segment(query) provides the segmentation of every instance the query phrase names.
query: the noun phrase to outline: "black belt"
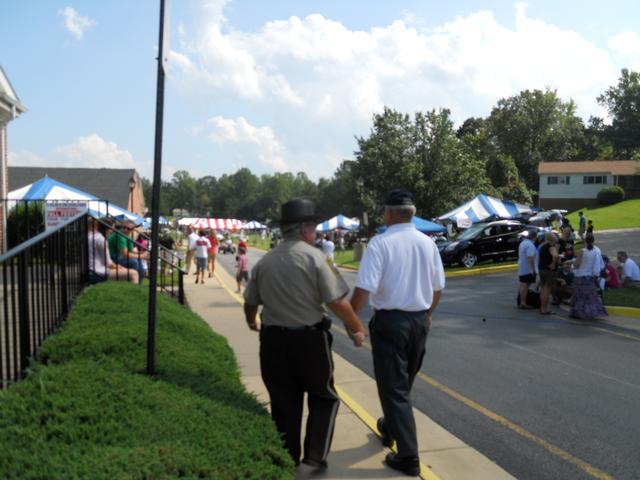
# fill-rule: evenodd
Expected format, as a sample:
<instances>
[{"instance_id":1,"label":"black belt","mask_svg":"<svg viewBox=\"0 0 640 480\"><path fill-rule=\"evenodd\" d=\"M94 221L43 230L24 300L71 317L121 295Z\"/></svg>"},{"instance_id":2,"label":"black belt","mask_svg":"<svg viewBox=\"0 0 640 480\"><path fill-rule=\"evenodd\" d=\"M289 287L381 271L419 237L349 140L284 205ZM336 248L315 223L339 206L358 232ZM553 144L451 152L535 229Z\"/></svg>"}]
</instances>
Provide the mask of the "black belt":
<instances>
[{"instance_id":1,"label":"black belt","mask_svg":"<svg viewBox=\"0 0 640 480\"><path fill-rule=\"evenodd\" d=\"M263 325L263 328L275 329L285 331L303 331L324 330L328 331L331 326L331 320L326 317L319 322L313 325L288 326L268 325Z\"/></svg>"},{"instance_id":2,"label":"black belt","mask_svg":"<svg viewBox=\"0 0 640 480\"><path fill-rule=\"evenodd\" d=\"M408 311L397 309L374 309L375 314L376 313L380 312L381 313L392 313L399 312L397 313L416 314L427 313L428 309L416 311Z\"/></svg>"}]
</instances>

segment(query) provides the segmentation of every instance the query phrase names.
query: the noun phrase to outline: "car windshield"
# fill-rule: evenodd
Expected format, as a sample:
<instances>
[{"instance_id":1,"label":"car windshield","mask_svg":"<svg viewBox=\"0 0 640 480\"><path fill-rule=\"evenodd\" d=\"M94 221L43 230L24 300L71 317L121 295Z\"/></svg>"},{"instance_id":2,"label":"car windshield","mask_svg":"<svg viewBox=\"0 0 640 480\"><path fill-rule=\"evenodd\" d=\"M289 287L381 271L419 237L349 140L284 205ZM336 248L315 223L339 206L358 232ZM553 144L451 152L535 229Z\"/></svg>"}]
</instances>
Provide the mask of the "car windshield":
<instances>
[{"instance_id":1,"label":"car windshield","mask_svg":"<svg viewBox=\"0 0 640 480\"><path fill-rule=\"evenodd\" d=\"M456 240L468 240L475 237L486 225L477 225L471 227L459 235Z\"/></svg>"}]
</instances>

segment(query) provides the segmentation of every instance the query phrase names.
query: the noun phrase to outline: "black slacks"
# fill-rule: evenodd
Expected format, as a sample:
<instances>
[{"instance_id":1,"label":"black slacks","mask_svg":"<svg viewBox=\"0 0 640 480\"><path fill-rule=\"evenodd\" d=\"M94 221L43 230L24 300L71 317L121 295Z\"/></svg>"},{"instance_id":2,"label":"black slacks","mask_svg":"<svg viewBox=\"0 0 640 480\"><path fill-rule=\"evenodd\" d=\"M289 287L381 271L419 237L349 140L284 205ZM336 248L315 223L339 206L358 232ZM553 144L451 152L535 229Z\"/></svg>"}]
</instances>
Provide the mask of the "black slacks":
<instances>
[{"instance_id":1,"label":"black slacks","mask_svg":"<svg viewBox=\"0 0 640 480\"><path fill-rule=\"evenodd\" d=\"M420 369L425 354L428 331L426 320L426 312L407 312L396 310L382 310L376 312L370 324L370 335L377 388L384 416L386 430L396 440L399 457L418 457L418 449L415 420L413 414L410 393L416 375Z\"/></svg>"},{"instance_id":2,"label":"black slacks","mask_svg":"<svg viewBox=\"0 0 640 480\"><path fill-rule=\"evenodd\" d=\"M300 461L300 441L304 394L308 395L308 415L304 445L304 458L319 462L325 461L331 445L336 417L339 405L339 398L334 388L333 375L334 367L331 352L332 337L330 331L321 329L299 330L289 330L276 327L262 327L260 334L260 360L262 377L270 396L272 417L278 430L282 434L286 447L296 464Z\"/></svg>"}]
</instances>

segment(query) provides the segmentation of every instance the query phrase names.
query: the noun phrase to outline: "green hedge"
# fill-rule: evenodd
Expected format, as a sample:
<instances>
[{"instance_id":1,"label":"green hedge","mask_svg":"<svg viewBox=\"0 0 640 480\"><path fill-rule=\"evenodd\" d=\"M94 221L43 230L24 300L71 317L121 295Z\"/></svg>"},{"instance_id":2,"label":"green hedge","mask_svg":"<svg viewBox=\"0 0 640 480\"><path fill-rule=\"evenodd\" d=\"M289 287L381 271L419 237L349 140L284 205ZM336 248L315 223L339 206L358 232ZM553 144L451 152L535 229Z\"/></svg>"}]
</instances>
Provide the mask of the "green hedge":
<instances>
[{"instance_id":1,"label":"green hedge","mask_svg":"<svg viewBox=\"0 0 640 480\"><path fill-rule=\"evenodd\" d=\"M597 196L597 200L600 205L612 205L623 201L625 197L625 193L622 187L618 186L609 186L600 190Z\"/></svg>"},{"instance_id":2,"label":"green hedge","mask_svg":"<svg viewBox=\"0 0 640 480\"><path fill-rule=\"evenodd\" d=\"M294 467L264 407L241 384L235 358L225 339L213 333L199 317L164 296L158 297L157 374L153 379L145 375L147 289L124 283L106 283L89 289L81 296L63 329L43 344L39 362L35 363L27 378L0 395L0 478L41 479L89 478L94 479L141 478L293 479Z\"/></svg>"}]
</instances>

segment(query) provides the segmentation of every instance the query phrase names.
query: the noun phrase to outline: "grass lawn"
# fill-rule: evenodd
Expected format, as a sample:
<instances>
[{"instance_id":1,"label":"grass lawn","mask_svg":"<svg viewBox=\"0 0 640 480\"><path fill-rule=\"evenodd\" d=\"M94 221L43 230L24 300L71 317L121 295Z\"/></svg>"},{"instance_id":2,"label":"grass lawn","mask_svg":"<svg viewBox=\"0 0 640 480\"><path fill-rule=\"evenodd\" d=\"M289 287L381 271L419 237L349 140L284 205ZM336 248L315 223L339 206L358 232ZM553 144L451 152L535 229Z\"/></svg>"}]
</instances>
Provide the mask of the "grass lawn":
<instances>
[{"instance_id":1,"label":"grass lawn","mask_svg":"<svg viewBox=\"0 0 640 480\"><path fill-rule=\"evenodd\" d=\"M32 362L28 376L0 394L0 478L41 479L144 479L210 478L223 479L293 479L294 467L264 406L244 388L240 381L237 362L225 339L212 331L200 317L163 295L158 296L156 352L156 376L145 375L148 289L120 282L106 282L87 289L76 302L63 328L43 343L37 360Z\"/></svg>"},{"instance_id":2,"label":"grass lawn","mask_svg":"<svg viewBox=\"0 0 640 480\"><path fill-rule=\"evenodd\" d=\"M582 209L586 218L593 221L595 233L599 230L618 229L625 228L640 227L640 199L633 199L624 201L614 205L591 209L586 208ZM577 232L579 223L578 218L578 210L568 215L572 225Z\"/></svg>"},{"instance_id":3,"label":"grass lawn","mask_svg":"<svg viewBox=\"0 0 640 480\"><path fill-rule=\"evenodd\" d=\"M605 305L632 307L640 308L640 288L633 287L629 288L609 289L605 291L604 296Z\"/></svg>"},{"instance_id":4,"label":"grass lawn","mask_svg":"<svg viewBox=\"0 0 640 480\"><path fill-rule=\"evenodd\" d=\"M249 234L247 237L248 245L251 247L255 247L264 250L269 250L271 242L269 236L265 236L263 240L259 234Z\"/></svg>"}]
</instances>

